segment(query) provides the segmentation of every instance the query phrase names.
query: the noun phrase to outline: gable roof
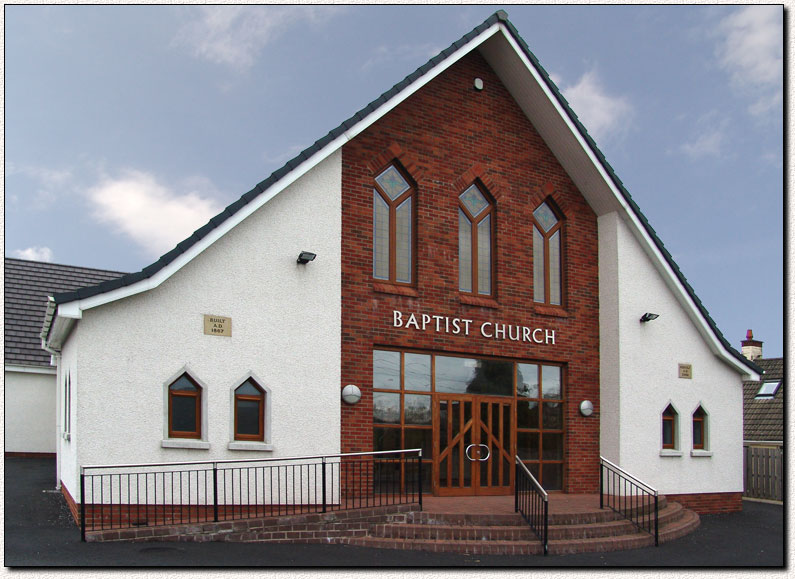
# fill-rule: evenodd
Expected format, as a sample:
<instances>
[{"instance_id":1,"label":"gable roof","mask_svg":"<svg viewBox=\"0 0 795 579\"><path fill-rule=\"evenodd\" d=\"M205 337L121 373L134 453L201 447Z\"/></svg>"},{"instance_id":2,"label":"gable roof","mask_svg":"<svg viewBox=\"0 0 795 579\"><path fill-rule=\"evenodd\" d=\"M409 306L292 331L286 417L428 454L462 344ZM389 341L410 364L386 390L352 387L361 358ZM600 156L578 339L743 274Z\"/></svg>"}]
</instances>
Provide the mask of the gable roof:
<instances>
[{"instance_id":1,"label":"gable roof","mask_svg":"<svg viewBox=\"0 0 795 579\"><path fill-rule=\"evenodd\" d=\"M47 308L48 296L55 292L64 292L118 278L124 274L120 272L102 270L9 258L5 258L4 297L5 342L4 347L6 365L38 366L50 367L50 354L43 350L39 336Z\"/></svg>"},{"instance_id":2,"label":"gable roof","mask_svg":"<svg viewBox=\"0 0 795 579\"><path fill-rule=\"evenodd\" d=\"M472 30L292 159L154 263L140 271L115 280L55 295L52 308L58 307L58 315L79 319L80 311L156 287L194 257L282 190L472 50L479 50L498 75L598 215L617 210L627 217L632 230L662 274L663 278L686 309L713 351L736 369L754 378L762 369L748 360L728 342L649 223L585 128L503 11L498 11ZM44 329L43 336L49 335L49 322ZM60 308L78 302L76 306Z\"/></svg>"},{"instance_id":3,"label":"gable roof","mask_svg":"<svg viewBox=\"0 0 795 579\"><path fill-rule=\"evenodd\" d=\"M744 441L784 441L784 358L772 358L770 359L757 359L756 363L764 370L764 374L759 381L744 381L743 386ZM768 398L757 398L757 393L765 382L780 382L781 384L773 396Z\"/></svg>"}]
</instances>

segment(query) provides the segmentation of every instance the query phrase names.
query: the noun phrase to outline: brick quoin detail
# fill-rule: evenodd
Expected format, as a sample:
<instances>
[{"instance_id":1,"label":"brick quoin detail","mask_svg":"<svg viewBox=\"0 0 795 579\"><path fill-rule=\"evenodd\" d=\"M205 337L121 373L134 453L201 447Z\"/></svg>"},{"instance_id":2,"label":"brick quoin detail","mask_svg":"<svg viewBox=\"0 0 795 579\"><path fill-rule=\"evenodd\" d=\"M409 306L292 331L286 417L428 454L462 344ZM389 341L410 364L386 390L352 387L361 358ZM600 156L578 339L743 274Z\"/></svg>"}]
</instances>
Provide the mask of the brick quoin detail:
<instances>
[{"instance_id":1,"label":"brick quoin detail","mask_svg":"<svg viewBox=\"0 0 795 579\"><path fill-rule=\"evenodd\" d=\"M341 420L342 452L370 451L373 447L372 400L372 349L381 346L564 364L566 391L565 492L598 493L599 451L599 371L597 221L593 211L481 54L473 51L342 147L342 383L359 385L363 397L355 407L343 404ZM374 282L372 275L372 193L375 174L393 160L400 162L416 185L416 212L414 226L417 238L413 287L390 290L389 284ZM496 201L494 259L496 264L493 299L463 298L458 291L458 195L475 179L482 181ZM564 248L564 307L533 306L532 211L548 197L565 213ZM392 310L474 319L473 328L485 321L555 329L555 345L484 339L476 331L464 336L392 327ZM594 402L595 413L586 419L578 413L579 402L586 399ZM482 78L486 87L480 92L473 88L473 78Z\"/></svg>"},{"instance_id":2,"label":"brick quoin detail","mask_svg":"<svg viewBox=\"0 0 795 579\"><path fill-rule=\"evenodd\" d=\"M666 495L669 501L678 502L683 506L699 514L718 514L723 513L738 512L742 510L742 493L737 492L733 493L708 493L686 494L674 494Z\"/></svg>"}]
</instances>

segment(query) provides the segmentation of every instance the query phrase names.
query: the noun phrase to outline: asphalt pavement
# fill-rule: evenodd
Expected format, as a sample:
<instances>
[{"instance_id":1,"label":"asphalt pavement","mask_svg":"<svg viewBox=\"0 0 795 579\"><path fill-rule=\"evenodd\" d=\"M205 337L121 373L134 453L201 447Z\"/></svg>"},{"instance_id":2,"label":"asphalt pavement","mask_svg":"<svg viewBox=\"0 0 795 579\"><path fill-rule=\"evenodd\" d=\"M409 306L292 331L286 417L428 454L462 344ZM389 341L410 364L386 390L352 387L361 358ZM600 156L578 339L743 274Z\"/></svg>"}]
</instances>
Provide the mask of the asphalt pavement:
<instances>
[{"instance_id":1,"label":"asphalt pavement","mask_svg":"<svg viewBox=\"0 0 795 579\"><path fill-rule=\"evenodd\" d=\"M5 541L4 563L5 567L74 566L105 567L157 567L161 566L204 567L270 567L274 568L349 567L548 567L783 567L785 563L784 508L780 505L744 501L742 513L701 516L701 526L693 533L662 546L626 551L555 556L488 556L373 549L343 545L310 545L219 543L84 543L60 493L55 491L55 459L5 458Z\"/></svg>"}]
</instances>

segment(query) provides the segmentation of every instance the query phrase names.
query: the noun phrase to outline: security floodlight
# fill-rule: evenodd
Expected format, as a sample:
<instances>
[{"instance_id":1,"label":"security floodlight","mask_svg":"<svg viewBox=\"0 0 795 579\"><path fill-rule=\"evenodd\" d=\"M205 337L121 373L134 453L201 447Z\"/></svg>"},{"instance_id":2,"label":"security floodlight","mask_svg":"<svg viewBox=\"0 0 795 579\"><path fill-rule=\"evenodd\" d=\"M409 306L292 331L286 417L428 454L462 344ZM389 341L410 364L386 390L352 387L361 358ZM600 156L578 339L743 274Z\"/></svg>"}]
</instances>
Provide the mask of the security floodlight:
<instances>
[{"instance_id":1,"label":"security floodlight","mask_svg":"<svg viewBox=\"0 0 795 579\"><path fill-rule=\"evenodd\" d=\"M301 264L305 264L312 261L316 258L316 254L308 251L301 251L297 259L297 263Z\"/></svg>"},{"instance_id":2,"label":"security floodlight","mask_svg":"<svg viewBox=\"0 0 795 579\"><path fill-rule=\"evenodd\" d=\"M650 313L646 312L648 313L644 313L640 320L641 323L645 323L656 319L659 317L659 314Z\"/></svg>"}]
</instances>

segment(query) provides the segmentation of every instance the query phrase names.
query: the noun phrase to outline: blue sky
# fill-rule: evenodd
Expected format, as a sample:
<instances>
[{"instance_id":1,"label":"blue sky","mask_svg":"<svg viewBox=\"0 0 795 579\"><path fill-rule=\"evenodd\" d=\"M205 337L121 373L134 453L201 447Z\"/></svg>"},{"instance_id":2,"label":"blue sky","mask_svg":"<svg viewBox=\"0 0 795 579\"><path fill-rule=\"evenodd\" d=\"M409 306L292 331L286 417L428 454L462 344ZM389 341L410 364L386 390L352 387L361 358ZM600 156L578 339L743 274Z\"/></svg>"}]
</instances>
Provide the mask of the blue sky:
<instances>
[{"instance_id":1,"label":"blue sky","mask_svg":"<svg viewBox=\"0 0 795 579\"><path fill-rule=\"evenodd\" d=\"M491 15L499 6L5 6L5 255L123 271L136 271L148 265L296 154ZM771 6L507 6L509 18L562 91L665 244L726 337L737 347L749 327L765 344L766 357L783 354L783 8Z\"/></svg>"}]
</instances>

